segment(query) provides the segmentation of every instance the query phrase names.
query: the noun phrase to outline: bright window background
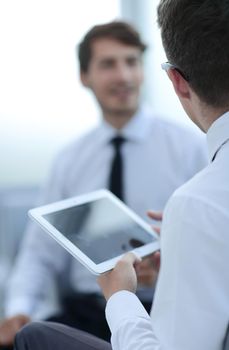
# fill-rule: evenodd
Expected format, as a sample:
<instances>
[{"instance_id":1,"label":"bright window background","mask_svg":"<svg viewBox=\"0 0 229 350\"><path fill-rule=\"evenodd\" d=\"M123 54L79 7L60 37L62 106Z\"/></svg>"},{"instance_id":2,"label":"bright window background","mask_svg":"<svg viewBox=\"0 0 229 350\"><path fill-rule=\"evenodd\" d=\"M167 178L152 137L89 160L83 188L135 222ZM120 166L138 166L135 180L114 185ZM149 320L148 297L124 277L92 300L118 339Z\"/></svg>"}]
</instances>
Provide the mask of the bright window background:
<instances>
[{"instance_id":1,"label":"bright window background","mask_svg":"<svg viewBox=\"0 0 229 350\"><path fill-rule=\"evenodd\" d=\"M168 79L165 72L161 70L160 63L166 60L161 43L160 34L156 21L156 10L159 0L28 0L1 0L0 5L0 180L0 187L8 186L35 185L43 181L48 172L50 164L54 157L61 147L75 137L93 126L98 122L100 113L92 95L88 90L83 88L79 80L78 62L75 51L75 47L85 33L92 25L105 22L122 17L134 24L149 47L145 56L145 81L143 91L143 97L152 108L155 114L167 117L179 122L193 126L184 113Z\"/></svg>"},{"instance_id":2,"label":"bright window background","mask_svg":"<svg viewBox=\"0 0 229 350\"><path fill-rule=\"evenodd\" d=\"M81 86L79 81L78 64L75 53L75 45L92 25L109 21L120 16L120 4L118 0L86 0L82 1L74 0L2 0L0 4L0 165L0 186L22 185L31 185L40 183L47 174L50 161L61 147L78 134L91 127L98 121L99 113L97 106L89 92Z\"/></svg>"},{"instance_id":3,"label":"bright window background","mask_svg":"<svg viewBox=\"0 0 229 350\"><path fill-rule=\"evenodd\" d=\"M171 119L178 123L187 124L185 125L196 129L192 122L191 123L183 110L168 78L165 72L161 68L161 63L167 61L161 41L160 32L157 22L157 7L159 3L159 0L122 0L122 14L124 18L135 25L144 40L148 46L145 56L145 71L144 98L151 107L155 114Z\"/></svg>"}]
</instances>

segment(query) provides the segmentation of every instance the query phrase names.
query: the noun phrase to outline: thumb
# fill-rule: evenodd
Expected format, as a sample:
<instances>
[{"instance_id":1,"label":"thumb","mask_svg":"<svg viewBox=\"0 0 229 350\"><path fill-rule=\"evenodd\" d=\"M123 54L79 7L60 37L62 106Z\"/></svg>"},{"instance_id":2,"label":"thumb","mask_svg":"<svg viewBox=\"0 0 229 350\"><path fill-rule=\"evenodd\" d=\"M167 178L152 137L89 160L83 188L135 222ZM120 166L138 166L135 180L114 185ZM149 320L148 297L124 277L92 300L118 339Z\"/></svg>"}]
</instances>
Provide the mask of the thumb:
<instances>
[{"instance_id":1,"label":"thumb","mask_svg":"<svg viewBox=\"0 0 229 350\"><path fill-rule=\"evenodd\" d=\"M134 265L141 262L142 260L136 253L130 252L126 254L125 254L121 260L128 263L129 264Z\"/></svg>"}]
</instances>

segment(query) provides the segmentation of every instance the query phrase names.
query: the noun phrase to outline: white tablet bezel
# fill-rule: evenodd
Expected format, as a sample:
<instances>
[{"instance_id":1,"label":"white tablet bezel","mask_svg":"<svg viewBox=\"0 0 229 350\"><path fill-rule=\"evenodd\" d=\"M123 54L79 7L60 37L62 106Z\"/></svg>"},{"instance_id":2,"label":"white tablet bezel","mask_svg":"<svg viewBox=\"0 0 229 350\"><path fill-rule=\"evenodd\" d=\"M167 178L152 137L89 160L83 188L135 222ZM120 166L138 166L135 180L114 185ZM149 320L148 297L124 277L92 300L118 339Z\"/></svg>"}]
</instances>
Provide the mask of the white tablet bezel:
<instances>
[{"instance_id":1,"label":"white tablet bezel","mask_svg":"<svg viewBox=\"0 0 229 350\"><path fill-rule=\"evenodd\" d=\"M51 236L61 245L74 257L78 260L94 274L98 275L103 273L112 269L123 254L99 264L95 263L60 232L42 216L48 214L92 201L103 198L107 198L113 201L117 205L131 218L147 231L152 237L157 238L157 240L153 242L131 250L135 254L140 257L146 256L159 249L159 242L157 233L153 231L149 224L148 224L137 215L115 196L110 191L103 189L75 197L70 198L36 208L29 210L28 215L34 220Z\"/></svg>"}]
</instances>

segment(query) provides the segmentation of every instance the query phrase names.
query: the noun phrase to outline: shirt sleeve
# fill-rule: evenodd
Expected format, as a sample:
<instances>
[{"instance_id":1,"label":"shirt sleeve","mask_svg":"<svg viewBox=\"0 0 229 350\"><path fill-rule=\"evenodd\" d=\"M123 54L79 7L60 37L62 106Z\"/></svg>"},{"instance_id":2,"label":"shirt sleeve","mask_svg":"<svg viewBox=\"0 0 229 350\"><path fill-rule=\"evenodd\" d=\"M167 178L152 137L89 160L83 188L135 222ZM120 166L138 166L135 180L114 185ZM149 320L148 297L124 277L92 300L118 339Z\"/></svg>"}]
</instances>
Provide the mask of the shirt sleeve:
<instances>
[{"instance_id":1,"label":"shirt sleeve","mask_svg":"<svg viewBox=\"0 0 229 350\"><path fill-rule=\"evenodd\" d=\"M64 269L66 259L68 255L64 249L63 249L36 224L29 221L20 249L18 257L17 257L8 283L6 287L5 294L4 312L6 317L10 317L20 313L34 318L38 309L50 293L55 283L55 276ZM52 171L46 184L41 192L39 200L39 205L61 199L64 184L62 171L63 163L62 158L58 157Z\"/></svg>"},{"instance_id":2,"label":"shirt sleeve","mask_svg":"<svg viewBox=\"0 0 229 350\"><path fill-rule=\"evenodd\" d=\"M108 301L106 309L106 318L112 333L111 341L113 350L143 350L161 349L158 344L158 342L153 331L151 318L146 311L136 295L127 291L122 291L114 294Z\"/></svg>"},{"instance_id":3,"label":"shirt sleeve","mask_svg":"<svg viewBox=\"0 0 229 350\"><path fill-rule=\"evenodd\" d=\"M217 208L206 202L189 196L173 196L167 205L162 226L161 249L161 266L150 320L146 313L140 306L137 297L127 292L120 292L112 296L108 302L106 313L107 320L112 332L112 345L114 350L192 350L221 350L228 323L229 305L229 292L228 269L228 251L229 247L228 240L227 216ZM220 237L214 228L219 227Z\"/></svg>"}]
</instances>

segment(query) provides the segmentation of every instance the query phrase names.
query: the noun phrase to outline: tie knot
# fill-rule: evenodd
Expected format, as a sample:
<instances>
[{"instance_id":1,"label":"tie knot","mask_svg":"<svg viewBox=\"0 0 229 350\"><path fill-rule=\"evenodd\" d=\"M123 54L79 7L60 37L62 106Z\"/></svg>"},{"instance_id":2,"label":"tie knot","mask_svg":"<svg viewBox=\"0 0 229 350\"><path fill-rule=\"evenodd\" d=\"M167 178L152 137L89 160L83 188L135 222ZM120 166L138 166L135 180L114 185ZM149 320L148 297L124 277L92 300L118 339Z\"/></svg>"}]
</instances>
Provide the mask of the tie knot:
<instances>
[{"instance_id":1,"label":"tie knot","mask_svg":"<svg viewBox=\"0 0 229 350\"><path fill-rule=\"evenodd\" d=\"M111 138L111 142L113 146L117 149L119 149L125 141L125 138L121 136L115 136L112 140Z\"/></svg>"}]
</instances>

